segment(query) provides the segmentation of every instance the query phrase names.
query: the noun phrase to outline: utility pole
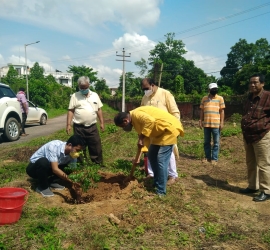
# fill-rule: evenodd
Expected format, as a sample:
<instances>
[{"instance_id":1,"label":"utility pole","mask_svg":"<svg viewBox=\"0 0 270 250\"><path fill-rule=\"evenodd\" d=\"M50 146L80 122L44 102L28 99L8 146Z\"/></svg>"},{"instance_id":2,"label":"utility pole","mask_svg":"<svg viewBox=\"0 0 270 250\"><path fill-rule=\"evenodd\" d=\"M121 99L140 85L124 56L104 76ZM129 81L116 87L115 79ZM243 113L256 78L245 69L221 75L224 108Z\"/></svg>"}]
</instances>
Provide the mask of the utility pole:
<instances>
[{"instance_id":1,"label":"utility pole","mask_svg":"<svg viewBox=\"0 0 270 250\"><path fill-rule=\"evenodd\" d=\"M122 55L118 55L117 52L118 54L117 50L116 52L116 56L120 56L123 58L120 60L116 59L116 61L123 61L123 73L122 80L123 78L122 87L122 112L125 112L125 62L132 62L129 60L124 59L131 56L131 53L129 53L129 56L126 56L125 54L125 50L123 47L123 53Z\"/></svg>"}]
</instances>

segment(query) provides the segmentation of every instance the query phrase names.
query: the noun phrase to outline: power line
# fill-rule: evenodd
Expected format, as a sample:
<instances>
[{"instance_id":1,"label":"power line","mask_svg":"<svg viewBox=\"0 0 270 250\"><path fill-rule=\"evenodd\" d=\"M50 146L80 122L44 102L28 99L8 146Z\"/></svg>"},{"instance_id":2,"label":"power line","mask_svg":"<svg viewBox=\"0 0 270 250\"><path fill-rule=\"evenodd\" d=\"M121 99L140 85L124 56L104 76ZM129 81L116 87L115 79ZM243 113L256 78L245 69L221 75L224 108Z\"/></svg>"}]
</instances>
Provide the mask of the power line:
<instances>
[{"instance_id":1,"label":"power line","mask_svg":"<svg viewBox=\"0 0 270 250\"><path fill-rule=\"evenodd\" d=\"M187 29L176 33L174 34L181 34L197 29L213 24L219 22L238 16L267 6L270 5L270 2L266 3L258 6L256 6L247 10L236 13L217 20L212 21L204 24ZM105 56L110 54L114 51L112 50L108 50L95 54L91 56L85 56L67 59L62 60L48 61L46 62L55 62L81 60L91 57L94 59L95 58L100 58L101 56ZM263 15L270 13L268 12L249 18L243 19L239 21L226 25L218 27L217 28L206 31L196 34L183 38L181 40L185 39L202 34L215 30L228 26L257 17ZM131 51L134 53L135 52L139 52L150 48L146 44L147 48L135 51ZM128 49L136 48L134 47L128 47ZM156 39L152 41L157 41L160 39Z\"/></svg>"}]
</instances>

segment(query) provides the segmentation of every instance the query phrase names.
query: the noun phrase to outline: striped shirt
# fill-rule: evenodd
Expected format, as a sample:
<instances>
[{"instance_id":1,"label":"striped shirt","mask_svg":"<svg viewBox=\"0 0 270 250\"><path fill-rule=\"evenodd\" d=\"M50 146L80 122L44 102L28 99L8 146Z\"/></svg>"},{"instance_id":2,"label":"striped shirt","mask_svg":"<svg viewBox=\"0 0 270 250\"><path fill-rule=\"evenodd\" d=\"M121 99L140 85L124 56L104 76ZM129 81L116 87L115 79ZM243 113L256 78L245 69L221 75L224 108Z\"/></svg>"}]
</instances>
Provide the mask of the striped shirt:
<instances>
[{"instance_id":1,"label":"striped shirt","mask_svg":"<svg viewBox=\"0 0 270 250\"><path fill-rule=\"evenodd\" d=\"M204 127L215 128L219 128L220 124L220 111L225 108L225 105L224 100L222 96L216 95L211 99L209 95L204 97L203 97L201 102L200 107L203 111L204 115L203 124Z\"/></svg>"}]
</instances>

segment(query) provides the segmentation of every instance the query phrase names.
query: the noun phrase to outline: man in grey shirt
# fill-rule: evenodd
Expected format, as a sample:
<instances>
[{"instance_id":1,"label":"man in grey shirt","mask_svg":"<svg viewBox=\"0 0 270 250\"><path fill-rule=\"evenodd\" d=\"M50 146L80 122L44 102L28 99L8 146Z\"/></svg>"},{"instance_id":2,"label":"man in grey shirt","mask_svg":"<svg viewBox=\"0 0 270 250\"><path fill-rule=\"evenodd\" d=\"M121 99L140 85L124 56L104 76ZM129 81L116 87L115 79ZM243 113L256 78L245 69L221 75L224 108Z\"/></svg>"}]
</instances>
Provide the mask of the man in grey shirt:
<instances>
[{"instance_id":1,"label":"man in grey shirt","mask_svg":"<svg viewBox=\"0 0 270 250\"><path fill-rule=\"evenodd\" d=\"M68 177L63 171L64 167L73 161L77 157L76 152L81 151L84 147L84 141L79 135L74 135L69 138L67 142L63 142L59 140L54 140L45 144L40 148L31 156L29 165L27 167L26 171L29 176L33 178L38 179L38 186L36 190L37 192L42 194L45 197L50 197L54 195L50 188L60 190L64 189L65 187L52 181L57 177L67 181L72 182Z\"/></svg>"}]
</instances>

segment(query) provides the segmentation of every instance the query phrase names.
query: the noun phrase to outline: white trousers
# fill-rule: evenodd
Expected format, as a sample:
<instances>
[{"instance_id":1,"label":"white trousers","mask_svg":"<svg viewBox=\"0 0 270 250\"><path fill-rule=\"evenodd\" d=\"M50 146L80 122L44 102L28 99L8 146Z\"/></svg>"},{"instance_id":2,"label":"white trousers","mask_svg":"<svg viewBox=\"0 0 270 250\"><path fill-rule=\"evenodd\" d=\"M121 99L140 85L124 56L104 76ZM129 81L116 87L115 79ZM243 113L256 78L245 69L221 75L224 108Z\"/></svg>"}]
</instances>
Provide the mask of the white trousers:
<instances>
[{"instance_id":1,"label":"white trousers","mask_svg":"<svg viewBox=\"0 0 270 250\"><path fill-rule=\"evenodd\" d=\"M177 178L178 176L176 165L176 162L174 153L172 152L170 159L170 162L168 166L168 176L171 177ZM148 175L153 176L154 176L154 175L149 159L147 159Z\"/></svg>"}]
</instances>

